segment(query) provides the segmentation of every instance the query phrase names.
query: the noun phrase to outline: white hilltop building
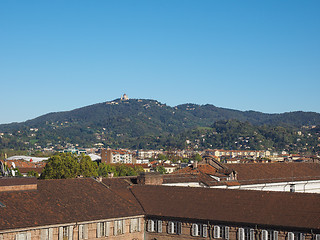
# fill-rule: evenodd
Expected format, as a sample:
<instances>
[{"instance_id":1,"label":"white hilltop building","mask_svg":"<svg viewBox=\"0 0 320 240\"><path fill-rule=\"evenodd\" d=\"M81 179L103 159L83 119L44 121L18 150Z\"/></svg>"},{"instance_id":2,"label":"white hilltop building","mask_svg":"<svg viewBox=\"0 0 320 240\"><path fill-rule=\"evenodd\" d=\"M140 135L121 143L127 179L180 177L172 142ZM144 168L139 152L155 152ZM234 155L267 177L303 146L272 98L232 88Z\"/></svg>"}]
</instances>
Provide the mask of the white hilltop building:
<instances>
[{"instance_id":1,"label":"white hilltop building","mask_svg":"<svg viewBox=\"0 0 320 240\"><path fill-rule=\"evenodd\" d=\"M125 100L123 101L129 100L129 98L126 94L123 94L122 98L121 96L121 100Z\"/></svg>"}]
</instances>

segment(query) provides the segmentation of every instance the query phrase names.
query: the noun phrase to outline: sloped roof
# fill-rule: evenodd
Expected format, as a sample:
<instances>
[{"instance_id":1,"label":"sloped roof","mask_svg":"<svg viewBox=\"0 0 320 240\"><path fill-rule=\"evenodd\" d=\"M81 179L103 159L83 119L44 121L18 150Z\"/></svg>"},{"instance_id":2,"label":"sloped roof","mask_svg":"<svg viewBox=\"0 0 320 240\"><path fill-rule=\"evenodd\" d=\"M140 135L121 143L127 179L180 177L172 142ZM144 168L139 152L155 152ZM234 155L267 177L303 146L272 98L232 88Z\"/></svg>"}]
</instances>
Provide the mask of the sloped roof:
<instances>
[{"instance_id":1,"label":"sloped roof","mask_svg":"<svg viewBox=\"0 0 320 240\"><path fill-rule=\"evenodd\" d=\"M42 180L37 180L38 185L37 190L30 191L8 192L0 192L0 201L6 206L0 208L0 230L21 228L78 222L131 216L143 214L142 209L136 204L131 203L107 187L93 179L87 178L81 179Z\"/></svg>"},{"instance_id":2,"label":"sloped roof","mask_svg":"<svg viewBox=\"0 0 320 240\"><path fill-rule=\"evenodd\" d=\"M182 173L191 173L200 172L211 175L215 175L217 171L218 170L214 167L208 164L199 164L198 163L197 168L195 168L191 165L187 167L180 169L174 172L173 174Z\"/></svg>"},{"instance_id":3,"label":"sloped roof","mask_svg":"<svg viewBox=\"0 0 320 240\"><path fill-rule=\"evenodd\" d=\"M219 223L233 223L237 225L249 225L254 226L279 228L308 229L315 229L320 232L320 194L308 194L284 192L276 192L254 191L201 188L195 188L160 186L137 185L130 188L132 192L137 198L142 205L147 215L159 217L180 218L206 222L207 220Z\"/></svg>"},{"instance_id":4,"label":"sloped roof","mask_svg":"<svg viewBox=\"0 0 320 240\"><path fill-rule=\"evenodd\" d=\"M236 171L237 175L237 179L244 184L249 181L251 182L255 181L260 182L270 182L293 181L319 179L320 179L320 164L316 163L295 163L297 162L290 163L283 162L279 163L257 163L235 164L225 164L225 166Z\"/></svg>"}]
</instances>

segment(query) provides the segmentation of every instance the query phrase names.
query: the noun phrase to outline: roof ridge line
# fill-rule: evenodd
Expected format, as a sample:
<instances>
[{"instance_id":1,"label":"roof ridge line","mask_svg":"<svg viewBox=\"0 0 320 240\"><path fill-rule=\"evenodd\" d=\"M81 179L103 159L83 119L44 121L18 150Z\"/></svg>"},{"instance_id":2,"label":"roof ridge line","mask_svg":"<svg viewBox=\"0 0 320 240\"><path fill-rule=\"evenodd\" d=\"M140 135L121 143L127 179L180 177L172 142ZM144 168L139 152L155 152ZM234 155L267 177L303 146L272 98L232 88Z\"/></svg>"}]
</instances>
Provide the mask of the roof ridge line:
<instances>
[{"instance_id":1,"label":"roof ridge line","mask_svg":"<svg viewBox=\"0 0 320 240\"><path fill-rule=\"evenodd\" d=\"M133 192L132 190L132 186L128 187L128 188L134 197L137 201L141 207L144 213L145 214L146 214L146 210L144 208L142 204Z\"/></svg>"},{"instance_id":2,"label":"roof ridge line","mask_svg":"<svg viewBox=\"0 0 320 240\"><path fill-rule=\"evenodd\" d=\"M128 200L123 197L120 195L110 187L101 181L101 182L94 178L93 178L94 180L102 185L108 189L118 197L127 202L129 202L127 203L134 207L136 207L135 205ZM144 209L143 210L144 212Z\"/></svg>"}]
</instances>

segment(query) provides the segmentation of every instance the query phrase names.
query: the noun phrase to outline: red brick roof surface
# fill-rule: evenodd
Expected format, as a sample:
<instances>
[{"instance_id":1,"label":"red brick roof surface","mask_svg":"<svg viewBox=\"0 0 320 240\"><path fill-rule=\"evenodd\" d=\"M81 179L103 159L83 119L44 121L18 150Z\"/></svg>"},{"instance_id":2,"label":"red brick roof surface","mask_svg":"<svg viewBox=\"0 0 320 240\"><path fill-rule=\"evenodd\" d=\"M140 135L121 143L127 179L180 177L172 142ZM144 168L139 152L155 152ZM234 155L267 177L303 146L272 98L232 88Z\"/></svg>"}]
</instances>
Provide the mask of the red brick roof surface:
<instances>
[{"instance_id":1,"label":"red brick roof surface","mask_svg":"<svg viewBox=\"0 0 320 240\"><path fill-rule=\"evenodd\" d=\"M60 224L123 217L133 216L143 214L142 209L137 204L133 204L118 195L102 184L90 178L84 178L82 179L41 180L37 181L38 186L37 190L30 191L10 192L0 192L0 200L6 207L0 207L0 230Z\"/></svg>"},{"instance_id":2,"label":"red brick roof surface","mask_svg":"<svg viewBox=\"0 0 320 240\"><path fill-rule=\"evenodd\" d=\"M246 181L267 180L264 182L275 182L286 181L299 180L320 179L320 164L316 163L284 163L257 163L235 164L225 164L225 166L236 171L237 173L237 180L244 182Z\"/></svg>"},{"instance_id":3,"label":"red brick roof surface","mask_svg":"<svg viewBox=\"0 0 320 240\"><path fill-rule=\"evenodd\" d=\"M140 185L131 187L133 193L141 203L147 215L151 216L173 218L194 219L205 222L209 220L219 223L233 223L237 225L245 225L268 227L276 226L278 228L284 227L288 228L313 229L320 231L320 194L308 194L284 192L251 191L239 190L235 190L183 187L155 186Z\"/></svg>"}]
</instances>

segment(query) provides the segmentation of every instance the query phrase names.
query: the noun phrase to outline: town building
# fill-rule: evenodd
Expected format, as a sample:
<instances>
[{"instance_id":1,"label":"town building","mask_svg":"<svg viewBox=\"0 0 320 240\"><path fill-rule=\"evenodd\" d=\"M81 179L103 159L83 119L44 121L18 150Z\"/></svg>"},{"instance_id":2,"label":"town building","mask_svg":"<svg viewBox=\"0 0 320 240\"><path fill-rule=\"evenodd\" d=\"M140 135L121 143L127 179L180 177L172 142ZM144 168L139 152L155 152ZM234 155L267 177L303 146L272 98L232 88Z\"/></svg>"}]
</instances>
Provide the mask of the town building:
<instances>
[{"instance_id":1,"label":"town building","mask_svg":"<svg viewBox=\"0 0 320 240\"><path fill-rule=\"evenodd\" d=\"M269 157L270 155L270 151L266 151L248 150L233 150L215 149L209 149L205 150L205 155L210 155L218 157L228 157L232 158L243 157L249 157L254 158L265 157Z\"/></svg>"},{"instance_id":2,"label":"town building","mask_svg":"<svg viewBox=\"0 0 320 240\"><path fill-rule=\"evenodd\" d=\"M223 164L213 158L212 159L208 159L200 163L191 165L187 167L174 172L173 174L163 176L163 185L176 186L201 187L237 189L257 190L270 191L285 191L311 193L320 193L320 163L300 162L287 162L267 163Z\"/></svg>"},{"instance_id":3,"label":"town building","mask_svg":"<svg viewBox=\"0 0 320 240\"><path fill-rule=\"evenodd\" d=\"M130 164L135 163L132 153L126 150L122 150L106 149L101 149L101 162L108 164L119 163L126 163Z\"/></svg>"},{"instance_id":4,"label":"town building","mask_svg":"<svg viewBox=\"0 0 320 240\"><path fill-rule=\"evenodd\" d=\"M261 240L318 240L320 236L320 194L313 194L282 192L272 192L240 190L162 186L160 175L144 173L135 185L130 179L118 178L110 178L98 179L86 178L51 180L38 180L30 178L22 178L0 179L0 240L80 240L84 239L95 240L109 239L116 240L133 239L137 240L200 239Z\"/></svg>"}]
</instances>

